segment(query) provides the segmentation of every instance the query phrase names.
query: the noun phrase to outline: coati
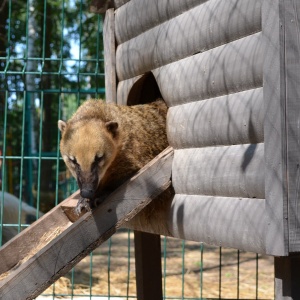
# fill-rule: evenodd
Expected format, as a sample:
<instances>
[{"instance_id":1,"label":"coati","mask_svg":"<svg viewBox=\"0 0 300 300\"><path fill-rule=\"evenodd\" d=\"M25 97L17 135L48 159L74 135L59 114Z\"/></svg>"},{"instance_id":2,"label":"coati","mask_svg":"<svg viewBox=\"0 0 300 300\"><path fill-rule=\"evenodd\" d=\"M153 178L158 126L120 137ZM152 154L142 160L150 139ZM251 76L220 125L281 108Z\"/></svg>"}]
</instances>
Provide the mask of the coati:
<instances>
[{"instance_id":1,"label":"coati","mask_svg":"<svg viewBox=\"0 0 300 300\"><path fill-rule=\"evenodd\" d=\"M132 176L142 167L168 146L166 131L166 122L167 106L163 100L158 100L149 104L130 106L124 106L113 104L107 104L100 100L89 100L84 102L67 122L58 121L58 126L62 135L60 146L61 155L67 166L77 181L81 196L75 209L78 215L84 207L88 210L94 207L116 188Z\"/></svg>"}]
</instances>

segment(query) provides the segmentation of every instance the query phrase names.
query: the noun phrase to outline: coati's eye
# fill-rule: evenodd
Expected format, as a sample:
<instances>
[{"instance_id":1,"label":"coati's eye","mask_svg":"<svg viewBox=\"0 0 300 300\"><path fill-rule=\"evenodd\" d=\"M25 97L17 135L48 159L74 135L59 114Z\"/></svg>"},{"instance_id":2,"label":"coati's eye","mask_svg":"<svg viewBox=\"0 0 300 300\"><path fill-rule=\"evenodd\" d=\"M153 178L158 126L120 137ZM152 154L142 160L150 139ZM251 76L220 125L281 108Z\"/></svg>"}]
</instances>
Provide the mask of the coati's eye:
<instances>
[{"instance_id":1,"label":"coati's eye","mask_svg":"<svg viewBox=\"0 0 300 300\"><path fill-rule=\"evenodd\" d=\"M96 155L94 159L94 162L97 163L101 162L103 159L103 155Z\"/></svg>"},{"instance_id":2,"label":"coati's eye","mask_svg":"<svg viewBox=\"0 0 300 300\"><path fill-rule=\"evenodd\" d=\"M76 158L72 156L67 157L69 158L70 162L74 164L74 165L78 165Z\"/></svg>"}]
</instances>

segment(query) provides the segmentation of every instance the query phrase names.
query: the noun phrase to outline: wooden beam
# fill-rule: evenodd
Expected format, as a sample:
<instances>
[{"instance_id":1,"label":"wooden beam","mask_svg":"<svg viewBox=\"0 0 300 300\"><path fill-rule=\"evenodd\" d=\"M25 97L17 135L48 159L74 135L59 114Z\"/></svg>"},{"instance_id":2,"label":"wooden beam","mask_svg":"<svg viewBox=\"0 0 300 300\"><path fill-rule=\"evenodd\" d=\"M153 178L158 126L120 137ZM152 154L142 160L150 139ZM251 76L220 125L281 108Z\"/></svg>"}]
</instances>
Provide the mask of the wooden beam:
<instances>
[{"instance_id":1,"label":"wooden beam","mask_svg":"<svg viewBox=\"0 0 300 300\"><path fill-rule=\"evenodd\" d=\"M255 198L264 199L265 192L264 179L264 146L262 142L259 144L249 144L225 146L214 147L194 148L175 150L172 172L172 182L176 194L221 196L230 197Z\"/></svg>"},{"instance_id":2,"label":"wooden beam","mask_svg":"<svg viewBox=\"0 0 300 300\"><path fill-rule=\"evenodd\" d=\"M286 144L285 140L286 136L285 120L286 112L285 70L283 65L285 54L282 44L284 41L282 22L282 9L278 3L286 3L286 1L276 0L264 0L262 6L262 29L264 49L263 74L263 87L265 114L264 130L265 158L265 188L267 224L266 233L266 237L267 253L272 255L283 256L287 255L289 251L288 246L288 210L287 193Z\"/></svg>"},{"instance_id":3,"label":"wooden beam","mask_svg":"<svg viewBox=\"0 0 300 300\"><path fill-rule=\"evenodd\" d=\"M207 1L208 0L189 0L181 1L159 0L131 0L128 4L116 10L116 39L119 44L123 43L162 23L190 9Z\"/></svg>"},{"instance_id":4,"label":"wooden beam","mask_svg":"<svg viewBox=\"0 0 300 300\"><path fill-rule=\"evenodd\" d=\"M174 237L188 240L199 241L216 246L228 247L258 253L265 254L265 228L266 224L265 209L265 199L259 199L240 198L226 197L208 196L186 195L180 195L176 194L169 209L165 213L165 219L168 225L168 229Z\"/></svg>"},{"instance_id":5,"label":"wooden beam","mask_svg":"<svg viewBox=\"0 0 300 300\"><path fill-rule=\"evenodd\" d=\"M167 119L167 131L169 144L175 149L182 148L202 147L222 145L253 144L264 142L264 119L263 94L263 88L258 88L238 93L217 97L176 106L169 108Z\"/></svg>"},{"instance_id":6,"label":"wooden beam","mask_svg":"<svg viewBox=\"0 0 300 300\"><path fill-rule=\"evenodd\" d=\"M116 92L117 88L116 69L116 59L115 30L114 13L114 9L108 9L106 12L103 27L104 54L105 72L105 82L106 102L111 103L117 103Z\"/></svg>"},{"instance_id":7,"label":"wooden beam","mask_svg":"<svg viewBox=\"0 0 300 300\"><path fill-rule=\"evenodd\" d=\"M266 254L265 235L266 222L265 207L265 199L259 199L197 195L189 195L177 194L173 197L169 197L160 204L154 201L139 214L129 222L124 224L124 227L156 234L161 234L177 238L199 242L204 242L211 245L233 248L262 254ZM156 212L151 215L148 214L152 211ZM272 238L276 239L276 236Z\"/></svg>"},{"instance_id":8,"label":"wooden beam","mask_svg":"<svg viewBox=\"0 0 300 300\"><path fill-rule=\"evenodd\" d=\"M210 0L201 5L195 7L172 19L160 25L148 30L142 34L118 46L116 56L118 80L125 80L137 76L154 69L193 55L196 53L202 53L206 51L234 41L257 32L261 31L261 0L234 0L225 2L222 0ZM215 64L219 61L217 56L212 60ZM186 1L172 1L175 3L183 3ZM138 17L134 19L139 19L141 13L138 13ZM191 78L187 74L183 74L187 78ZM238 55L243 55L242 51ZM233 53L234 57L237 55Z\"/></svg>"},{"instance_id":9,"label":"wooden beam","mask_svg":"<svg viewBox=\"0 0 300 300\"><path fill-rule=\"evenodd\" d=\"M300 38L299 34L300 22L300 5L299 1L293 1L290 0L281 2L280 10L283 14L282 19L284 21L283 30L284 38L282 42L282 50L284 54L284 58L282 74L285 74L285 81L286 125L287 173L288 210L289 232L289 252L300 252L300 165L300 159L299 155L300 151L300 130L299 126L300 122L300 91L299 87L300 81Z\"/></svg>"},{"instance_id":10,"label":"wooden beam","mask_svg":"<svg viewBox=\"0 0 300 300\"><path fill-rule=\"evenodd\" d=\"M150 300L157 299L155 300L163 299L162 288L162 276L161 253L161 244L160 235L157 235L136 231L134 232L135 254L136 274L137 296L137 300Z\"/></svg>"},{"instance_id":11,"label":"wooden beam","mask_svg":"<svg viewBox=\"0 0 300 300\"><path fill-rule=\"evenodd\" d=\"M5 299L8 297L12 299L33 299L36 297L56 280L67 272L77 263L112 235L120 226L140 212L153 199L170 186L171 170L173 150L169 147L143 168L136 175L126 182L116 190L95 210L87 213L67 228L58 236L28 260L15 269L4 279L0 283L0 295ZM14 239L22 245L23 237L23 232ZM0 252L1 260L6 260L6 257L2 255L4 247ZM14 256L15 250L12 249L10 256ZM44 228L46 232L52 228Z\"/></svg>"},{"instance_id":12,"label":"wooden beam","mask_svg":"<svg viewBox=\"0 0 300 300\"><path fill-rule=\"evenodd\" d=\"M275 271L275 300L296 300L300 299L300 283L299 285L300 279L300 258L298 254L294 256L280 257L274 257Z\"/></svg>"},{"instance_id":13,"label":"wooden beam","mask_svg":"<svg viewBox=\"0 0 300 300\"><path fill-rule=\"evenodd\" d=\"M156 79L163 98L169 107L185 103L226 95L260 87L262 86L263 76L263 46L261 33L257 33L252 35L207 51L192 56L156 69L152 71Z\"/></svg>"}]
</instances>

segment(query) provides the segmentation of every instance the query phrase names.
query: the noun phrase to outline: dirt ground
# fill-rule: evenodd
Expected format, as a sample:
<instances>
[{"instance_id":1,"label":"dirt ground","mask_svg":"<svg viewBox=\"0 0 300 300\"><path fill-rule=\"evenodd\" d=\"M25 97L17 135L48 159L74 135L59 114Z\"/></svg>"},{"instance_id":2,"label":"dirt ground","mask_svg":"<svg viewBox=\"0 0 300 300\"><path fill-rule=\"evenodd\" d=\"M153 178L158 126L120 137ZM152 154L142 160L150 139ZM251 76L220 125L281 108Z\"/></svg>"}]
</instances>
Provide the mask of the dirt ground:
<instances>
[{"instance_id":1,"label":"dirt ground","mask_svg":"<svg viewBox=\"0 0 300 300\"><path fill-rule=\"evenodd\" d=\"M274 299L274 283L273 258L252 253L240 252L236 250L213 247L194 242L183 241L171 238L162 238L162 253L163 287L165 296L172 299L260 299ZM136 299L133 233L121 229L111 240L102 245L90 256L81 261L72 272L65 277L60 278L54 287L47 289L43 294L79 295L87 295L116 297L120 295L120 299Z\"/></svg>"}]
</instances>

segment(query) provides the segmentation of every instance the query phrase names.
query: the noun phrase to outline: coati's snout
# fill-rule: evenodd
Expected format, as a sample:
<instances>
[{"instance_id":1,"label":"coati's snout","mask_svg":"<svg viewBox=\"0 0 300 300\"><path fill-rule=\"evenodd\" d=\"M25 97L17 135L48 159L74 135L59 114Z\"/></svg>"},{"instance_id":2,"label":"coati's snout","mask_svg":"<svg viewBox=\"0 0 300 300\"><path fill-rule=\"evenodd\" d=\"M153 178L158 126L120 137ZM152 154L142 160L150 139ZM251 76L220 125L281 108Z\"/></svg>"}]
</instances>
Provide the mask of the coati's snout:
<instances>
[{"instance_id":1,"label":"coati's snout","mask_svg":"<svg viewBox=\"0 0 300 300\"><path fill-rule=\"evenodd\" d=\"M77 177L77 181L80 191L80 195L84 198L90 199L94 199L98 186L98 174L97 170L92 170L95 171L88 174L82 174L79 172L76 177Z\"/></svg>"},{"instance_id":2,"label":"coati's snout","mask_svg":"<svg viewBox=\"0 0 300 300\"><path fill-rule=\"evenodd\" d=\"M89 199L93 199L95 195L95 190L91 189L85 188L83 189L81 189L80 193L81 197Z\"/></svg>"}]
</instances>

